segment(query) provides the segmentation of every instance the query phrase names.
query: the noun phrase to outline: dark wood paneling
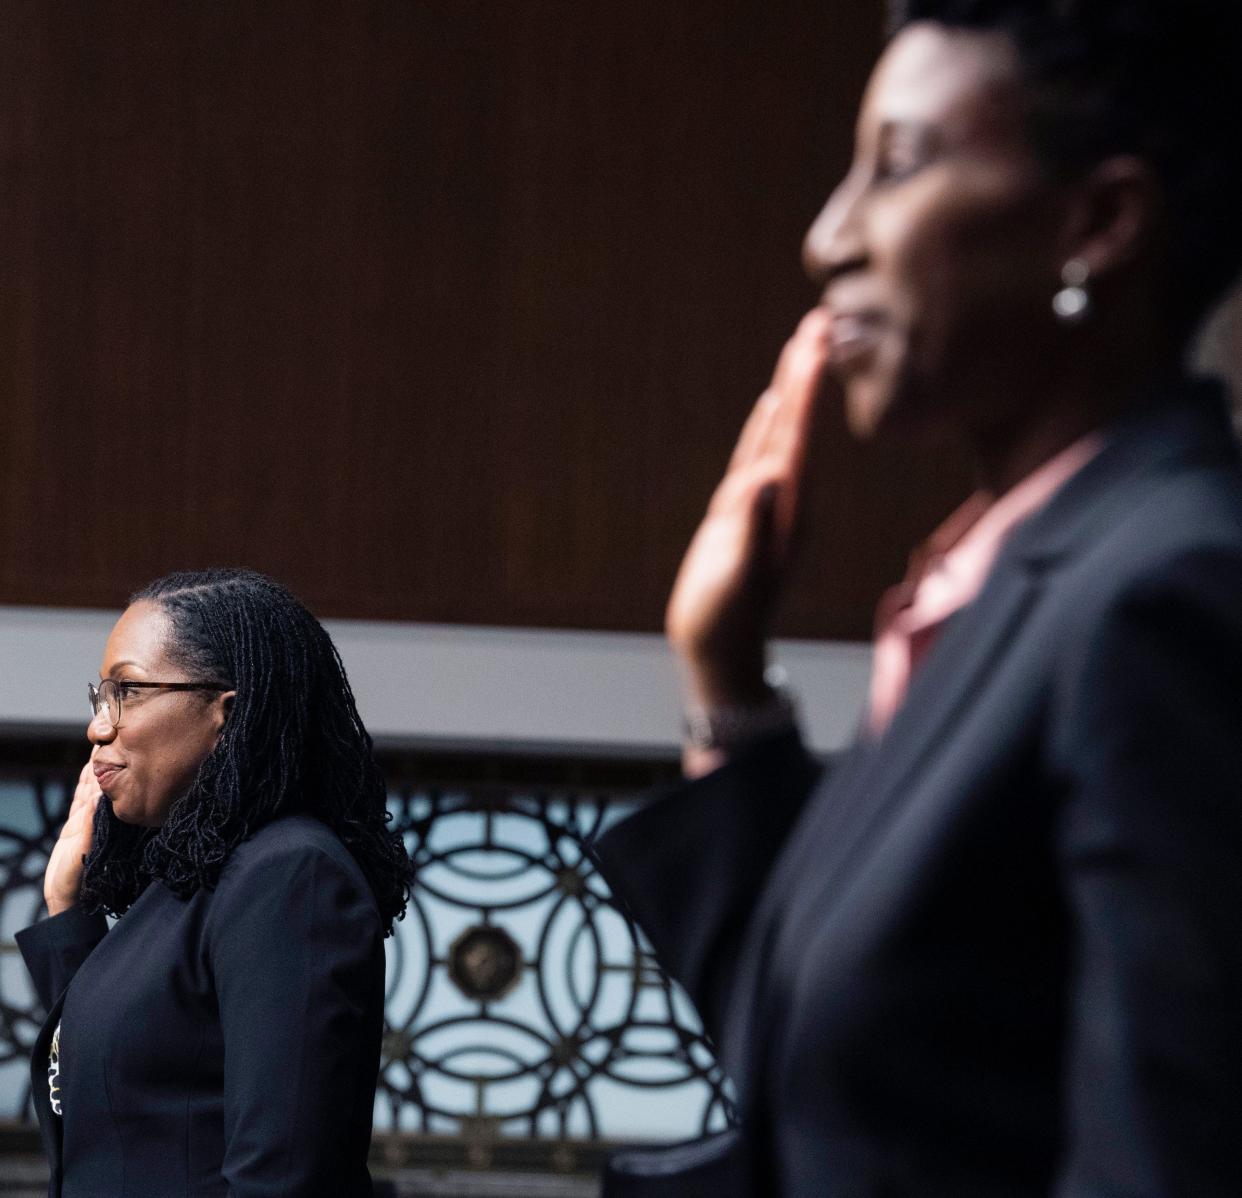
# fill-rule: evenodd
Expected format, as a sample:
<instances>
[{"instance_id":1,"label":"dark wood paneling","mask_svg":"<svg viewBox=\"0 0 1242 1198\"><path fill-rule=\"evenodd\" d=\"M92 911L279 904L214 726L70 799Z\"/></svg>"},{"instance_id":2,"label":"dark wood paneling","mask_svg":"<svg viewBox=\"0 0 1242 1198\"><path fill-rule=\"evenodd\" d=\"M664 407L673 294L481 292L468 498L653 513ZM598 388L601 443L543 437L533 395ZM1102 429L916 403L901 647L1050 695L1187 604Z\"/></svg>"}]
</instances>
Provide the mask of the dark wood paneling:
<instances>
[{"instance_id":1,"label":"dark wood paneling","mask_svg":"<svg viewBox=\"0 0 1242 1198\"><path fill-rule=\"evenodd\" d=\"M846 160L855 103L876 47L880 5L842 0L250 0L108 2L0 0L0 209L6 254L0 290L4 406L1 602L108 606L168 568L242 562L275 573L324 615L620 629L656 629L678 558L781 342L813 295L798 269L799 237ZM819 516L786 628L802 635L865 636L877 590L900 572L905 552L962 490L956 469L857 447L834 419L822 435Z\"/></svg>"}]
</instances>

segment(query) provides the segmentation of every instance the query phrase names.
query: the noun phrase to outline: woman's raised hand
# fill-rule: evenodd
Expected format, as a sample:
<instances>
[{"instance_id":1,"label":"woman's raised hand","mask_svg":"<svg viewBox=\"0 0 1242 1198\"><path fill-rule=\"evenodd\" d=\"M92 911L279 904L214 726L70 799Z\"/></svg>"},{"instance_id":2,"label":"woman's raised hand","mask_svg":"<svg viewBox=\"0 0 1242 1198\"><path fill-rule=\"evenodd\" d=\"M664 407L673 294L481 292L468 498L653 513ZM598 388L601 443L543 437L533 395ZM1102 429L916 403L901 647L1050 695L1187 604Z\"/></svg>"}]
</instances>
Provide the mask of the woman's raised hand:
<instances>
[{"instance_id":1,"label":"woman's raised hand","mask_svg":"<svg viewBox=\"0 0 1242 1198\"><path fill-rule=\"evenodd\" d=\"M763 681L766 647L772 617L787 576L800 514L809 440L829 353L830 316L820 308L808 313L782 351L770 386L760 397L744 427L725 474L684 557L666 612L666 635L684 665L690 700L701 707L744 706L761 701L767 692Z\"/></svg>"},{"instance_id":2,"label":"woman's raised hand","mask_svg":"<svg viewBox=\"0 0 1242 1198\"><path fill-rule=\"evenodd\" d=\"M59 914L77 903L81 888L84 858L90 850L94 815L101 793L93 768L93 753L79 776L68 817L50 856L44 878L44 896L50 916Z\"/></svg>"}]
</instances>

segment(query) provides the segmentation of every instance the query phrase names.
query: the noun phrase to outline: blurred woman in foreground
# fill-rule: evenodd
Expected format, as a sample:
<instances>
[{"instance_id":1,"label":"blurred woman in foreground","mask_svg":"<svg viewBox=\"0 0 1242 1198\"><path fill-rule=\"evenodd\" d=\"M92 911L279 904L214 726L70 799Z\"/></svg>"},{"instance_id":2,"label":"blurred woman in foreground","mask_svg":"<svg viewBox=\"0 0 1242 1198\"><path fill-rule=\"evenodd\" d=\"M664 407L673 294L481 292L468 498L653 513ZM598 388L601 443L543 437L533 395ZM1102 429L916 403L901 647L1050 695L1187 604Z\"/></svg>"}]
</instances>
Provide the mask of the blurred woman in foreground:
<instances>
[{"instance_id":1,"label":"blurred woman in foreground","mask_svg":"<svg viewBox=\"0 0 1242 1198\"><path fill-rule=\"evenodd\" d=\"M688 711L687 784L620 824L599 846L604 869L698 1006L738 1087L744 1125L715 1149L618 1160L609 1183L617 1193L798 1196L1235 1195L1242 1193L1242 704L1242 476L1222 388L1184 373L1192 334L1242 262L1239 32L1232 0L915 0L902 10L861 105L853 166L807 234L804 256L823 297L788 344L686 557L668 609L668 633L684 667ZM918 553L910 576L881 602L870 701L858 742L828 777L801 747L788 699L765 683L766 639L790 558L817 403L840 401L856 435L964 444L974 460L979 492Z\"/></svg>"}]
</instances>

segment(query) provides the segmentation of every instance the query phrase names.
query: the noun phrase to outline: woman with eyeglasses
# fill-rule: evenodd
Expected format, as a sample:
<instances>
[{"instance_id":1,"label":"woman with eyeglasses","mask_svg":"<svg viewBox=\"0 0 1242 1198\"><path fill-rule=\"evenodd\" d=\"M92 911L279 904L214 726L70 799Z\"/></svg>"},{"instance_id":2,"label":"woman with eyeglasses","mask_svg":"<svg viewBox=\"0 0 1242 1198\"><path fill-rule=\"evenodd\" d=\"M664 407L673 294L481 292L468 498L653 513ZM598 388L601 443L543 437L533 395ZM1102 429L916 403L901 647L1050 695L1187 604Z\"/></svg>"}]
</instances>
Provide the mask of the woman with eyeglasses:
<instances>
[{"instance_id":1,"label":"woman with eyeglasses","mask_svg":"<svg viewBox=\"0 0 1242 1198\"><path fill-rule=\"evenodd\" d=\"M277 583L247 570L171 574L137 593L107 639L99 684L89 686L91 755L44 876L48 918L17 935L21 950L49 1015L33 1051L34 1100L52 1171L52 1196L347 1198L372 1193L367 1160L383 1023L384 938L404 911L412 870L400 837L387 828L386 790L336 649L317 620ZM110 931L104 913L120 917Z\"/></svg>"}]
</instances>

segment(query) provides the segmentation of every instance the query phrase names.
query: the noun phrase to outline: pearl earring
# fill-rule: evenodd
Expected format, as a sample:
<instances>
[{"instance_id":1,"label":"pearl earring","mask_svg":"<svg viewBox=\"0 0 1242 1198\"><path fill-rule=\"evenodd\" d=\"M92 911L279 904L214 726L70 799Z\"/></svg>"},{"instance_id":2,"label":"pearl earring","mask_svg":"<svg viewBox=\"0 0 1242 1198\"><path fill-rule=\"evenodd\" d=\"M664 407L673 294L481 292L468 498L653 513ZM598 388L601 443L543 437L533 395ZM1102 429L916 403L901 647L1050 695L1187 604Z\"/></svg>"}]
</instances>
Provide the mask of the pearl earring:
<instances>
[{"instance_id":1,"label":"pearl earring","mask_svg":"<svg viewBox=\"0 0 1242 1198\"><path fill-rule=\"evenodd\" d=\"M1075 258L1067 262L1062 271L1062 287L1054 296L1052 302L1053 311L1060 320L1067 324L1077 324L1089 317L1091 310L1091 298L1086 286L1089 276L1089 268L1084 260Z\"/></svg>"}]
</instances>

